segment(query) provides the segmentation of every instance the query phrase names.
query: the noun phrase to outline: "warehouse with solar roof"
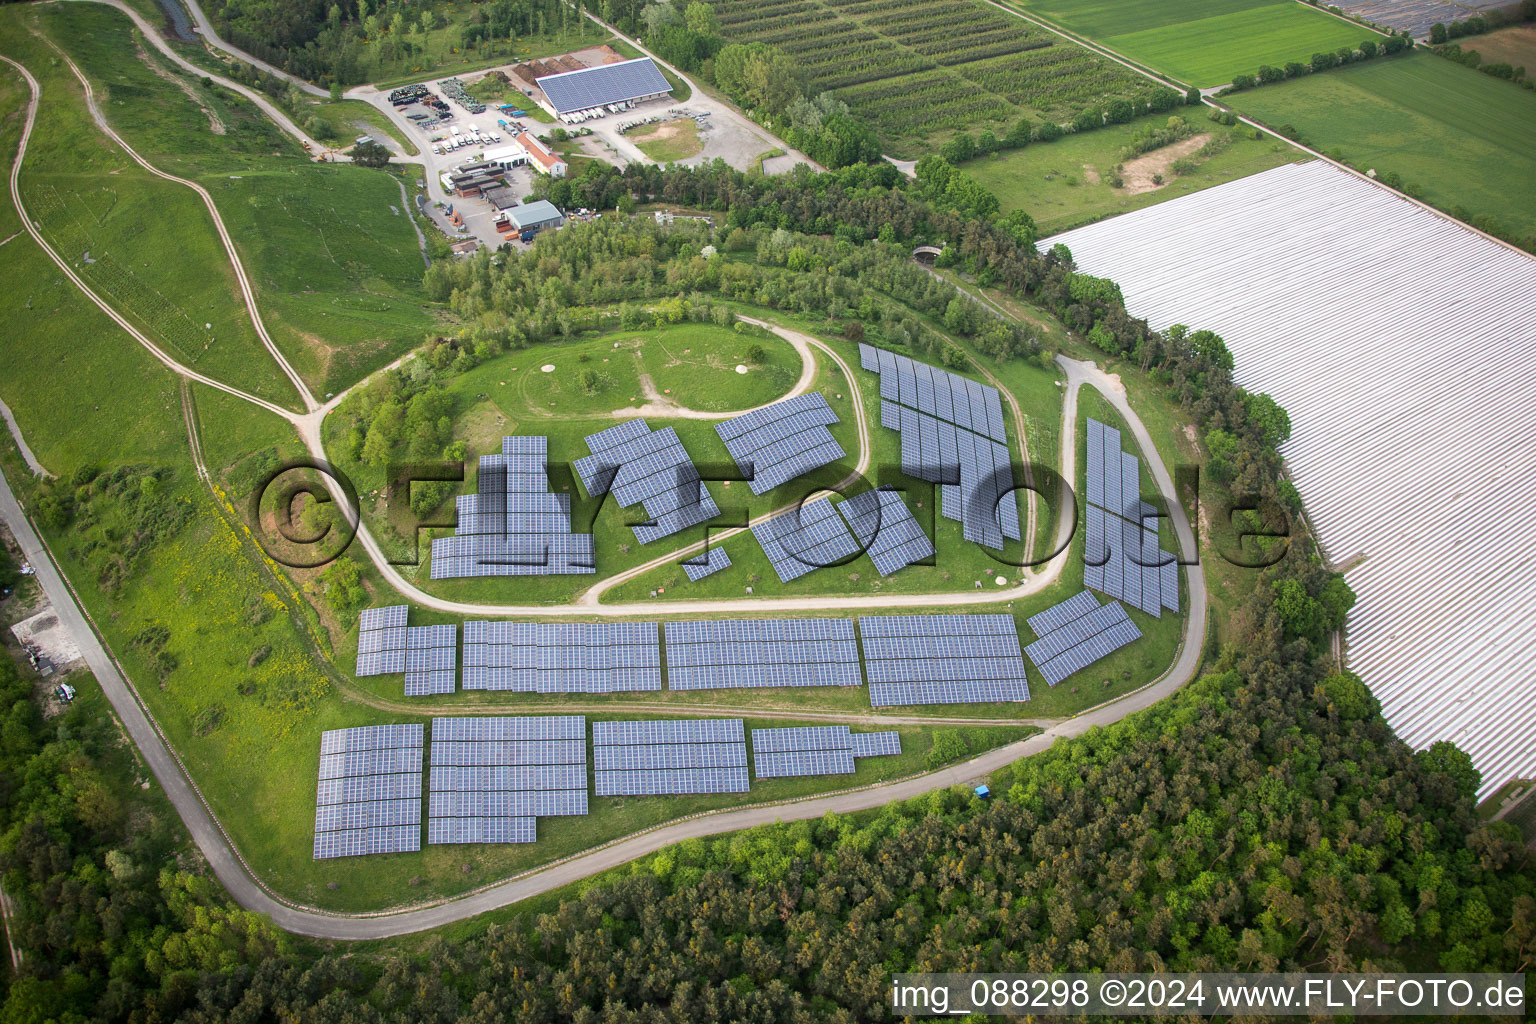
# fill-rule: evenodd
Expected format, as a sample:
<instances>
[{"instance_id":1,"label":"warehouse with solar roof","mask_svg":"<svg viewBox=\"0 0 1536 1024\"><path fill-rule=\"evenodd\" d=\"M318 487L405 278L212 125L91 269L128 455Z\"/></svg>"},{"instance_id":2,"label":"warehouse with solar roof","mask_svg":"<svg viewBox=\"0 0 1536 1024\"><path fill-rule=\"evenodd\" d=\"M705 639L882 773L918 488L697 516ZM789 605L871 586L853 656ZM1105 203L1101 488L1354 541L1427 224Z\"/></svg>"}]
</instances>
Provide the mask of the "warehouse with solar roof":
<instances>
[{"instance_id":1,"label":"warehouse with solar roof","mask_svg":"<svg viewBox=\"0 0 1536 1024\"><path fill-rule=\"evenodd\" d=\"M669 94L671 87L650 57L641 58L540 77L535 79L546 100L546 105L556 117L659 99Z\"/></svg>"}]
</instances>

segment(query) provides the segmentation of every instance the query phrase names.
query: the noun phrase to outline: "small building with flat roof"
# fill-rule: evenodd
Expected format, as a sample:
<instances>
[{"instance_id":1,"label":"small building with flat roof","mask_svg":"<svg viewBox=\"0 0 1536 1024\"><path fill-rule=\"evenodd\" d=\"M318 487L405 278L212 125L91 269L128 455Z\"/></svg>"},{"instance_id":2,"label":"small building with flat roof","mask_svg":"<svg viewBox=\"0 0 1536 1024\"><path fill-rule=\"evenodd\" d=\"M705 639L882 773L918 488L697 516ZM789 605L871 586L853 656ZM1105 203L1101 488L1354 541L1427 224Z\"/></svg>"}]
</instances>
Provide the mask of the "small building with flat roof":
<instances>
[{"instance_id":1,"label":"small building with flat roof","mask_svg":"<svg viewBox=\"0 0 1536 1024\"><path fill-rule=\"evenodd\" d=\"M485 189L481 197L498 210L506 210L518 205L518 201L512 189L508 187L503 186Z\"/></svg>"}]
</instances>

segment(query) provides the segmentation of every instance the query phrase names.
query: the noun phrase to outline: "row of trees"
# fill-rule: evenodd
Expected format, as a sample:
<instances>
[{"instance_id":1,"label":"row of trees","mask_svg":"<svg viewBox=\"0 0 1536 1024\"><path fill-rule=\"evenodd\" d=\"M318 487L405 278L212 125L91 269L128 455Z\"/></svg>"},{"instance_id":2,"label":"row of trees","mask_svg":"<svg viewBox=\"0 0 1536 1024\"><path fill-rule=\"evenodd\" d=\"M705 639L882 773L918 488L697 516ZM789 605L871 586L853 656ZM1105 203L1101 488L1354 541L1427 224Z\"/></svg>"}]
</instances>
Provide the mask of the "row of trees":
<instances>
[{"instance_id":1,"label":"row of trees","mask_svg":"<svg viewBox=\"0 0 1536 1024\"><path fill-rule=\"evenodd\" d=\"M1255 74L1242 74L1235 76L1232 82L1220 95L1226 95L1315 73L1319 73L1337 67L1382 56L1388 56L1410 51L1413 44L1410 36L1406 31L1401 35L1394 34L1379 42L1374 39L1363 40L1357 47L1341 47L1336 52L1315 52L1307 62L1291 61L1280 67L1262 64Z\"/></svg>"},{"instance_id":2,"label":"row of trees","mask_svg":"<svg viewBox=\"0 0 1536 1024\"><path fill-rule=\"evenodd\" d=\"M1436 23L1431 26L1429 40L1432 45L1445 44L1450 40L1472 35L1478 35L1514 24L1536 20L1536 0L1523 0L1517 8L1494 8L1467 18L1447 23Z\"/></svg>"}]
</instances>

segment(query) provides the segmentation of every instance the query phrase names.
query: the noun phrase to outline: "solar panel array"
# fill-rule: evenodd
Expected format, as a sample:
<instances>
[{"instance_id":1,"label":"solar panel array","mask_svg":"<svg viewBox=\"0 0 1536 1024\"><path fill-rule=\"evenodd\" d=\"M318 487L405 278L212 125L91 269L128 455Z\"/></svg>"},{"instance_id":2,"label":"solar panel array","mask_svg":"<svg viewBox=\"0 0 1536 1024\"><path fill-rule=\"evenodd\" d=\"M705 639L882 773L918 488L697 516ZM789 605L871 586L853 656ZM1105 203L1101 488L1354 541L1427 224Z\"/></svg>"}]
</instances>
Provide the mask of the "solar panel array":
<instances>
[{"instance_id":1,"label":"solar panel array","mask_svg":"<svg viewBox=\"0 0 1536 1024\"><path fill-rule=\"evenodd\" d=\"M457 628L454 624L407 627L406 659L404 673L404 695L409 696L451 694L456 690L458 645Z\"/></svg>"},{"instance_id":2,"label":"solar panel array","mask_svg":"<svg viewBox=\"0 0 1536 1024\"><path fill-rule=\"evenodd\" d=\"M915 615L860 618L860 628L872 706L1027 701L1030 693L1016 626L1010 615Z\"/></svg>"},{"instance_id":3,"label":"solar panel array","mask_svg":"<svg viewBox=\"0 0 1536 1024\"><path fill-rule=\"evenodd\" d=\"M846 725L786 728L754 729L752 734L755 772L758 778L790 777L853 773L857 757L900 754L899 734L895 732L852 734Z\"/></svg>"},{"instance_id":4,"label":"solar panel array","mask_svg":"<svg viewBox=\"0 0 1536 1024\"><path fill-rule=\"evenodd\" d=\"M1179 611L1179 574L1175 556L1158 547L1156 509L1140 497L1140 460L1123 450L1120 430L1090 418L1087 423L1087 442L1085 586L1125 602L1152 616L1160 616L1162 610Z\"/></svg>"},{"instance_id":5,"label":"solar panel array","mask_svg":"<svg viewBox=\"0 0 1536 1024\"><path fill-rule=\"evenodd\" d=\"M672 426L652 432L643 419L634 419L585 437L591 454L575 461L574 467L589 495L612 494L621 507L642 503L648 522L630 527L641 545L713 519L720 512Z\"/></svg>"},{"instance_id":6,"label":"solar panel array","mask_svg":"<svg viewBox=\"0 0 1536 1024\"><path fill-rule=\"evenodd\" d=\"M787 583L814 570L831 566L860 553L860 544L847 527L830 500L820 499L797 505L752 526L752 531L782 582Z\"/></svg>"},{"instance_id":7,"label":"solar panel array","mask_svg":"<svg viewBox=\"0 0 1536 1024\"><path fill-rule=\"evenodd\" d=\"M753 493L759 495L803 474L844 457L844 451L826 427L840 421L821 392L809 392L755 410L716 425L716 431L745 476Z\"/></svg>"},{"instance_id":8,"label":"solar panel array","mask_svg":"<svg viewBox=\"0 0 1536 1024\"><path fill-rule=\"evenodd\" d=\"M584 716L545 716L541 717L462 717L434 719L432 727L431 769L428 780L428 844L529 843L536 841L536 817L588 814L586 724Z\"/></svg>"},{"instance_id":9,"label":"solar panel array","mask_svg":"<svg viewBox=\"0 0 1536 1024\"><path fill-rule=\"evenodd\" d=\"M740 620L669 622L665 628L669 690L688 690L790 686L860 686L859 653L852 620L821 619L817 620Z\"/></svg>"},{"instance_id":10,"label":"solar panel array","mask_svg":"<svg viewBox=\"0 0 1536 1024\"><path fill-rule=\"evenodd\" d=\"M1051 686L1142 636L1120 603L1114 602L1101 606L1089 591L1085 590L1067 601L1052 607L1028 620L1039 638L1025 649L1025 653Z\"/></svg>"},{"instance_id":11,"label":"solar panel array","mask_svg":"<svg viewBox=\"0 0 1536 1024\"><path fill-rule=\"evenodd\" d=\"M355 675L359 677L403 673L406 669L407 627L408 605L401 605L366 609L360 614L358 648Z\"/></svg>"},{"instance_id":12,"label":"solar panel array","mask_svg":"<svg viewBox=\"0 0 1536 1024\"><path fill-rule=\"evenodd\" d=\"M905 567L935 554L934 544L922 530L898 490L882 488L854 495L838 504L838 510L847 521L857 540L867 553L882 576L889 576Z\"/></svg>"},{"instance_id":13,"label":"solar panel array","mask_svg":"<svg viewBox=\"0 0 1536 1024\"><path fill-rule=\"evenodd\" d=\"M997 390L932 366L860 343L862 368L880 375L881 425L900 432L902 469L907 475L939 484L941 514L960 523L966 540L1001 550L1006 539L1020 540L1021 531L1000 395Z\"/></svg>"},{"instance_id":14,"label":"solar panel array","mask_svg":"<svg viewBox=\"0 0 1536 1024\"><path fill-rule=\"evenodd\" d=\"M327 731L321 737L313 856L316 860L370 854L420 850L423 725L396 724ZM399 628L403 628L404 610L402 605ZM377 617L364 620L376 626Z\"/></svg>"},{"instance_id":15,"label":"solar panel array","mask_svg":"<svg viewBox=\"0 0 1536 1024\"><path fill-rule=\"evenodd\" d=\"M731 566L731 561L724 549L719 547L710 547L698 555L681 563L690 581L696 581Z\"/></svg>"},{"instance_id":16,"label":"solar panel array","mask_svg":"<svg viewBox=\"0 0 1536 1024\"><path fill-rule=\"evenodd\" d=\"M747 792L749 787L744 728L741 719L605 722L593 723L593 746L595 790L597 796L664 795Z\"/></svg>"},{"instance_id":17,"label":"solar panel array","mask_svg":"<svg viewBox=\"0 0 1536 1024\"><path fill-rule=\"evenodd\" d=\"M547 438L542 436L505 436L501 453L480 457L476 494L458 496L456 535L432 541L431 579L510 576L588 574L596 572L592 534L572 533L569 493L551 493L547 470Z\"/></svg>"},{"instance_id":18,"label":"solar panel array","mask_svg":"<svg viewBox=\"0 0 1536 1024\"><path fill-rule=\"evenodd\" d=\"M661 690L660 632L656 623L527 623L474 620L465 622L464 689L538 693L606 693Z\"/></svg>"}]
</instances>

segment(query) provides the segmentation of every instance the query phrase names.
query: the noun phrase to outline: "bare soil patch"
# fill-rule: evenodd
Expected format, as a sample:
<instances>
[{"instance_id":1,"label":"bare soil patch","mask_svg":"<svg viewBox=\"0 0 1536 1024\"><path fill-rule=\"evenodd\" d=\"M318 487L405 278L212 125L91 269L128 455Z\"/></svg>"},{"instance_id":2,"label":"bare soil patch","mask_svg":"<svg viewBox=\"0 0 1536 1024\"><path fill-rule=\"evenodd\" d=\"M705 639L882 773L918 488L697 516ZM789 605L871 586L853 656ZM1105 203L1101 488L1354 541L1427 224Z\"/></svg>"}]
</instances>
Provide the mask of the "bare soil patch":
<instances>
[{"instance_id":1,"label":"bare soil patch","mask_svg":"<svg viewBox=\"0 0 1536 1024\"><path fill-rule=\"evenodd\" d=\"M1122 169L1125 191L1129 194L1140 194L1153 191L1166 185L1173 177L1170 169L1173 162L1199 151L1211 137L1208 133L1202 133L1161 148L1126 162ZM1162 185L1153 180L1155 176L1162 176Z\"/></svg>"}]
</instances>

